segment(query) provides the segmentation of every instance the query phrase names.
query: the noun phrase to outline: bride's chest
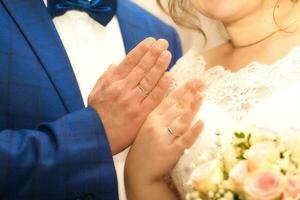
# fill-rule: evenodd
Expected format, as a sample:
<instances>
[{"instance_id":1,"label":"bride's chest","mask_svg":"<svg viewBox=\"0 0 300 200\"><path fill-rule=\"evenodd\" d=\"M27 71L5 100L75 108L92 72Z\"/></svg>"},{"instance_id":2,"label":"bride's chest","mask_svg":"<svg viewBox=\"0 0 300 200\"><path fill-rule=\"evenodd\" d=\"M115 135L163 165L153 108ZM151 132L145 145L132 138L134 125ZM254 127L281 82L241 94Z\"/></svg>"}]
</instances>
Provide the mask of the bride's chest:
<instances>
[{"instance_id":1,"label":"bride's chest","mask_svg":"<svg viewBox=\"0 0 300 200\"><path fill-rule=\"evenodd\" d=\"M253 63L242 69L236 72L227 71L222 67L218 66L205 71L200 75L206 86L205 95L205 100L216 105L223 110L234 119L238 121L243 119L252 110L262 102L269 98L287 90L295 84L300 82L300 60L297 59L290 62L278 63L271 66L269 65L264 65L257 63Z\"/></svg>"}]
</instances>

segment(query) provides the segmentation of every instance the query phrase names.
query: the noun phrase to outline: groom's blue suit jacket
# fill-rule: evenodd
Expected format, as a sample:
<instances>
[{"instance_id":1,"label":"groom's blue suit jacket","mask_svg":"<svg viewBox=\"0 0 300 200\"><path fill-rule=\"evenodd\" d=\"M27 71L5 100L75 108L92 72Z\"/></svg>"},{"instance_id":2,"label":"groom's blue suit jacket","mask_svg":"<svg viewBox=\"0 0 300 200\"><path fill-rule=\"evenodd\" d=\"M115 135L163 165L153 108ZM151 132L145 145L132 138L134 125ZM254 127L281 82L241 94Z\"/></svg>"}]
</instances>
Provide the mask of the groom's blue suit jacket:
<instances>
[{"instance_id":1,"label":"groom's blue suit jacket","mask_svg":"<svg viewBox=\"0 0 300 200\"><path fill-rule=\"evenodd\" d=\"M83 101L71 66L64 48L53 23L48 14L42 0L0 0L0 200L39 200L90 199L113 200L118 199L117 182L111 153L101 121L93 109L84 107ZM132 3L126 0L119 0L117 13L125 46L127 52L146 37L166 38L170 43L170 49L173 54L172 65L177 58L181 56L181 46L176 32L170 27Z\"/></svg>"}]
</instances>

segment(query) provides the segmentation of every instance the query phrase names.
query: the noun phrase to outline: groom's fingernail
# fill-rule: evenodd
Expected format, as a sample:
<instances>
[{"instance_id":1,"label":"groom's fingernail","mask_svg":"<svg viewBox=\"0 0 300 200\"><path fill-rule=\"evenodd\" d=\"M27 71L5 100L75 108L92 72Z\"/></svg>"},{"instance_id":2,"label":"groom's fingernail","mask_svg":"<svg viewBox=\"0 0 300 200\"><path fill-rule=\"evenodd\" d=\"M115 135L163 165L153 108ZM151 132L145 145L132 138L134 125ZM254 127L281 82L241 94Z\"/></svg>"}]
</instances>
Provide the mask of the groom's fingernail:
<instances>
[{"instance_id":1,"label":"groom's fingernail","mask_svg":"<svg viewBox=\"0 0 300 200\"><path fill-rule=\"evenodd\" d=\"M154 38L150 37L145 40L145 44L148 48L149 47L156 41Z\"/></svg>"},{"instance_id":2,"label":"groom's fingernail","mask_svg":"<svg viewBox=\"0 0 300 200\"><path fill-rule=\"evenodd\" d=\"M159 39L154 45L155 45L155 48L157 48L161 50L165 49L168 45L167 41L163 39Z\"/></svg>"},{"instance_id":3,"label":"groom's fingernail","mask_svg":"<svg viewBox=\"0 0 300 200\"><path fill-rule=\"evenodd\" d=\"M171 55L171 53L167 50L165 50L165 52L164 50L160 56L160 59L166 59L170 57Z\"/></svg>"}]
</instances>

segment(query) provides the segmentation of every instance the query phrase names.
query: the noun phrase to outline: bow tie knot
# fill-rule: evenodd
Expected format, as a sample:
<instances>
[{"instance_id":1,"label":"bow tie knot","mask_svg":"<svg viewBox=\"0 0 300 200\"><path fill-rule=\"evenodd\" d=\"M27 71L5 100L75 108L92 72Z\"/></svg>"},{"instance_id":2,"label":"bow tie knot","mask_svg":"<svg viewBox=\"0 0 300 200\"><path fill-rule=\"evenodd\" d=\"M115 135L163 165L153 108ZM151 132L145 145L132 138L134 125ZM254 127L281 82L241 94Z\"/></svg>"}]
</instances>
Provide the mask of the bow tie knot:
<instances>
[{"instance_id":1,"label":"bow tie knot","mask_svg":"<svg viewBox=\"0 0 300 200\"><path fill-rule=\"evenodd\" d=\"M88 13L90 17L91 17L100 23L104 26L106 26L115 14L116 10L117 3L116 0L48 0L48 9L51 16L52 17L59 16L65 13L66 11L71 10L77 10L82 11Z\"/></svg>"},{"instance_id":2,"label":"bow tie knot","mask_svg":"<svg viewBox=\"0 0 300 200\"><path fill-rule=\"evenodd\" d=\"M55 6L59 9L66 10L76 9L75 10L89 11L90 10L96 12L107 12L111 11L111 7L109 6L102 5L100 4L104 2L101 0L96 0L92 1L80 0L75 1L73 0L64 0L62 1Z\"/></svg>"}]
</instances>

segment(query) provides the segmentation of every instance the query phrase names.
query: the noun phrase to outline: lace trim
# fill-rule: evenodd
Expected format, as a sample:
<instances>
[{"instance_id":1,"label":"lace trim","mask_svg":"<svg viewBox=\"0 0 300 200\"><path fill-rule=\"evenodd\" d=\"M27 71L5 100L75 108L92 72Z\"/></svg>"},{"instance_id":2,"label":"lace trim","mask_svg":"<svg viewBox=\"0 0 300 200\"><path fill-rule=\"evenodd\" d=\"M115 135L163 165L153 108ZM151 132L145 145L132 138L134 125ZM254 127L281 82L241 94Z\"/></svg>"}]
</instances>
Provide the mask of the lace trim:
<instances>
[{"instance_id":1,"label":"lace trim","mask_svg":"<svg viewBox=\"0 0 300 200\"><path fill-rule=\"evenodd\" d=\"M200 79L205 83L206 87L205 94L206 100L212 102L220 107L234 119L238 121L243 119L255 105L259 103L265 98L275 94L291 85L295 81L300 79L300 47L296 47L286 56L270 65L257 62L253 62L241 69L235 72L226 69L222 66L217 66L207 69L206 68L206 62L202 56L196 57L193 51L189 53L177 63L172 71L174 79L172 86L173 89L183 84L186 80L193 79Z\"/></svg>"}]
</instances>

